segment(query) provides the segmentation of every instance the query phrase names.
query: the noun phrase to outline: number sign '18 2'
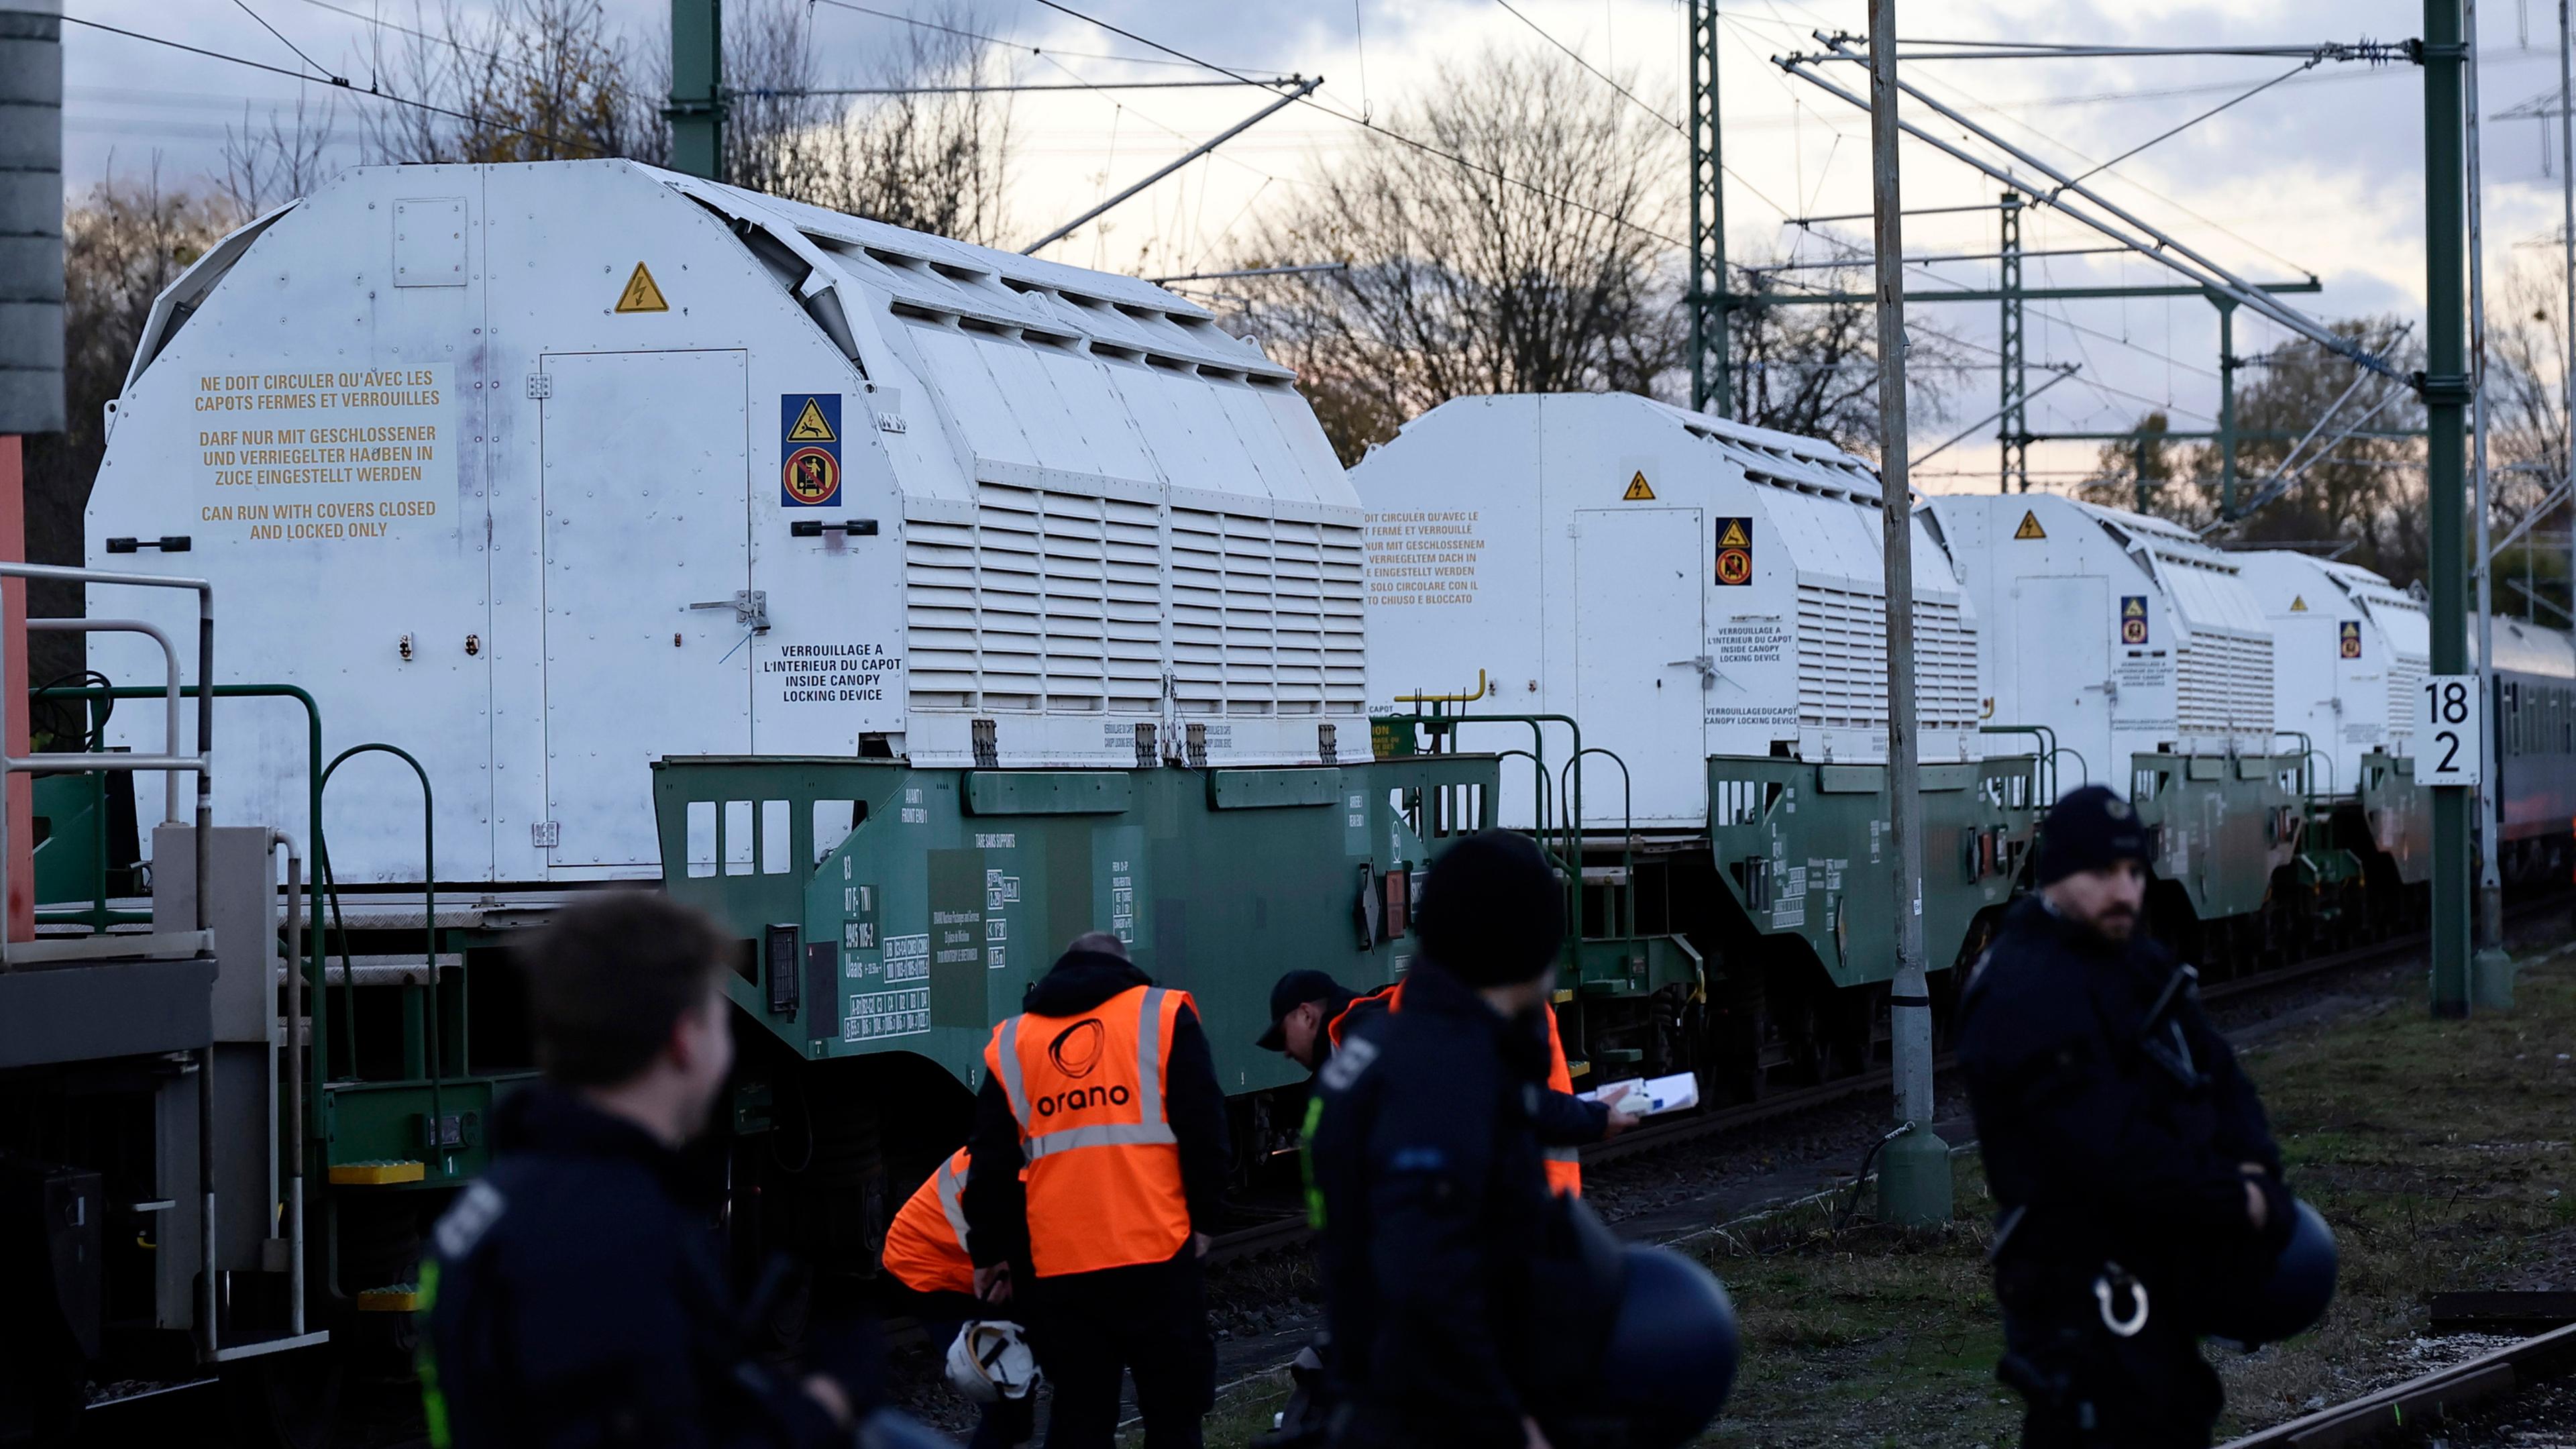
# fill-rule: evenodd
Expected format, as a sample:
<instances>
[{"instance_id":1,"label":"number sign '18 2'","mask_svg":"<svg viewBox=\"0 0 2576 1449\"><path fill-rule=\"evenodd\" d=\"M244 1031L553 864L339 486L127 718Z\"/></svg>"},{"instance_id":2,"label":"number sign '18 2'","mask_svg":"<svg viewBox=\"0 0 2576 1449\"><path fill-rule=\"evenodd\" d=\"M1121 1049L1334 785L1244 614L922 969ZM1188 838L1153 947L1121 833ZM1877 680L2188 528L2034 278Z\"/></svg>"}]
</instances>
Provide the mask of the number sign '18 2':
<instances>
[{"instance_id":1,"label":"number sign '18 2'","mask_svg":"<svg viewBox=\"0 0 2576 1449\"><path fill-rule=\"evenodd\" d=\"M2414 747L2414 779L2419 786L2473 786L2482 783L2483 746L2482 695L2476 674L2429 676L2422 684L2417 708Z\"/></svg>"}]
</instances>

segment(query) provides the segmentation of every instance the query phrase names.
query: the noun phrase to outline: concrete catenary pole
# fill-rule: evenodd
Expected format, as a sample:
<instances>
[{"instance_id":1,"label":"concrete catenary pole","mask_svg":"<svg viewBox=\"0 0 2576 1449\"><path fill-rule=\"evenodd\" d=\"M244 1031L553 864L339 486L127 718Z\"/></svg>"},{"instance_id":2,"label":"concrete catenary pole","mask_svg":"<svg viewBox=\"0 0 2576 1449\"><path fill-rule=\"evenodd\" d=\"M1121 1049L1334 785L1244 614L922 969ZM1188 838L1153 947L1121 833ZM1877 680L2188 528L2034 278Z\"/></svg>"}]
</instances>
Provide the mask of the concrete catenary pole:
<instances>
[{"instance_id":1,"label":"concrete catenary pole","mask_svg":"<svg viewBox=\"0 0 2576 1449\"><path fill-rule=\"evenodd\" d=\"M664 115L671 125L671 164L674 171L715 181L723 181L723 124L725 103L721 88L723 50L720 0L671 0L671 91Z\"/></svg>"},{"instance_id":2,"label":"concrete catenary pole","mask_svg":"<svg viewBox=\"0 0 2576 1449\"><path fill-rule=\"evenodd\" d=\"M2421 385L2427 427L2427 502L2431 672L2456 675L2467 672L2464 425L2471 390L2465 357L2462 61L2462 0L2425 0L2423 15L2426 215L2426 372ZM2434 789L2430 1007L2435 1016L2465 1016L2470 1002L2471 928L2471 794L2464 787Z\"/></svg>"},{"instance_id":3,"label":"concrete catenary pole","mask_svg":"<svg viewBox=\"0 0 2576 1449\"><path fill-rule=\"evenodd\" d=\"M2476 0L2465 0L2463 27L2467 254L2469 303L2473 511L2476 568L2475 587L2479 688L2487 707L2487 741L2501 740L2501 700L2495 685L2492 581L2492 512L2488 458L2488 410L2484 390L2487 368L2486 321L2484 312L2481 131L2479 109ZM2478 946L2471 963L2471 997L2473 1006L2498 1010L2511 1007L2513 963L2504 949L2500 873L2500 795L2496 760L2489 758L2477 794L2479 809Z\"/></svg>"},{"instance_id":4,"label":"concrete catenary pole","mask_svg":"<svg viewBox=\"0 0 2576 1449\"><path fill-rule=\"evenodd\" d=\"M1887 800L1896 867L1891 892L1898 957L1890 994L1896 1120L1903 1131L1884 1148L1878 1198L1883 1219L1905 1226L1946 1222L1951 1215L1952 1189L1947 1146L1932 1130L1934 1109L1930 1014L1921 905L1924 852L1919 814L1916 697L1903 291L1895 0L1872 0L1870 29L1874 230L1888 692Z\"/></svg>"}]
</instances>

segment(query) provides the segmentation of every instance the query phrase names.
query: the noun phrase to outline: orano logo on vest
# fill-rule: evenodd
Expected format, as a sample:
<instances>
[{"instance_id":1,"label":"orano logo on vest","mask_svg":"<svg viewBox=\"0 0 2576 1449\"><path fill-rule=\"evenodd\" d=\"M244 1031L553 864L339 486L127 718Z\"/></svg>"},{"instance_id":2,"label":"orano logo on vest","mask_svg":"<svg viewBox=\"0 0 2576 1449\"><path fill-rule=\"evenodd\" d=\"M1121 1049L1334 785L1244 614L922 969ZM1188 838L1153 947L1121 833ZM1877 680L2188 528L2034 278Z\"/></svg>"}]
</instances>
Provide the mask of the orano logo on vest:
<instances>
[{"instance_id":1,"label":"orano logo on vest","mask_svg":"<svg viewBox=\"0 0 2576 1449\"><path fill-rule=\"evenodd\" d=\"M1105 1026L1095 1017L1080 1020L1060 1032L1049 1045L1048 1052L1053 1065L1066 1076L1078 1079L1089 1076L1097 1067L1104 1049Z\"/></svg>"},{"instance_id":2,"label":"orano logo on vest","mask_svg":"<svg viewBox=\"0 0 2576 1449\"><path fill-rule=\"evenodd\" d=\"M1065 1076L1079 1080L1090 1075L1098 1068L1105 1049L1105 1028L1098 1018L1085 1018L1064 1029L1049 1043L1048 1054L1054 1067ZM1042 1118L1098 1106L1125 1106L1132 1100L1129 1088L1123 1084L1072 1086L1059 1093L1037 1095L1032 1104Z\"/></svg>"}]
</instances>

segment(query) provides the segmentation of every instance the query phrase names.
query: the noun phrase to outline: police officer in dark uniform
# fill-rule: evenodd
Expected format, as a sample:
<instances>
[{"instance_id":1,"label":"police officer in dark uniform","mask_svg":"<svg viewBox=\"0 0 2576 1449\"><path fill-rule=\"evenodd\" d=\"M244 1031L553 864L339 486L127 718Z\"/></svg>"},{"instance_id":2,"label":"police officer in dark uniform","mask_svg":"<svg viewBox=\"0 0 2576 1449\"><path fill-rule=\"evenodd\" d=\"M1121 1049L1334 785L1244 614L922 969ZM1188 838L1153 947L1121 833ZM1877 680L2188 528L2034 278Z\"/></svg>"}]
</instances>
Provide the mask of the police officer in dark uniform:
<instances>
[{"instance_id":1,"label":"police officer in dark uniform","mask_svg":"<svg viewBox=\"0 0 2576 1449\"><path fill-rule=\"evenodd\" d=\"M1524 837L1493 830L1458 841L1431 866L1416 919L1422 950L1409 972L1402 1010L1375 1014L1346 1036L1321 1071L1308 1151L1329 1328L1336 1442L1349 1445L1543 1446L1541 1320L1563 1307L1539 1301L1530 1265L1543 1252L1552 1205L1534 1121L1546 1089L1548 1054L1541 1015L1564 929L1561 889L1545 859Z\"/></svg>"},{"instance_id":2,"label":"police officer in dark uniform","mask_svg":"<svg viewBox=\"0 0 2576 1449\"><path fill-rule=\"evenodd\" d=\"M851 1329L811 1372L781 1371L754 1350L752 1313L727 1279L715 1229L722 1182L684 1157L682 1147L705 1127L732 1063L725 941L705 918L658 895L619 891L568 907L537 938L525 959L543 1082L513 1093L494 1114L495 1163L439 1220L420 1276L426 1323L418 1365L430 1438L435 1446L817 1446L933 1442L888 1409L875 1345Z\"/></svg>"},{"instance_id":3,"label":"police officer in dark uniform","mask_svg":"<svg viewBox=\"0 0 2576 1449\"><path fill-rule=\"evenodd\" d=\"M1962 994L1958 1053L1999 1218L1993 1256L2007 1346L1997 1374L2027 1400L2026 1446L2205 1446L2223 1403L2220 1383L2199 1352L2231 1284L2263 1279L2290 1237L2296 1215L2259 1099L2197 1001L2195 973L2139 929L2146 884L2147 832L2128 803L2108 789L2088 785L2059 800L2041 825L2036 894L2016 903Z\"/></svg>"}]
</instances>

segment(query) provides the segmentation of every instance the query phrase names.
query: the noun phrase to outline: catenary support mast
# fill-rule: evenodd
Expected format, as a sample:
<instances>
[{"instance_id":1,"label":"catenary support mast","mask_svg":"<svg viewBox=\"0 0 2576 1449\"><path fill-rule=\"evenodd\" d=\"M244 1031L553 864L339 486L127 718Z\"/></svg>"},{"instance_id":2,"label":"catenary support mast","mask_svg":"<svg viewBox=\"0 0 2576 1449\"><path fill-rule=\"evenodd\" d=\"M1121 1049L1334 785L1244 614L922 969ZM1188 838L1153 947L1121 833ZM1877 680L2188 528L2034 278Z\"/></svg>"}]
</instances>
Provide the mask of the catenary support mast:
<instances>
[{"instance_id":1,"label":"catenary support mast","mask_svg":"<svg viewBox=\"0 0 2576 1449\"><path fill-rule=\"evenodd\" d=\"M1999 313L2000 397L2002 408L1998 426L2000 449L1999 492L2029 491L2027 401L2029 391L2025 350L2025 304L2022 295L2024 258L2021 231L2023 200L2016 191L2006 190L2001 197L1998 289L2003 295Z\"/></svg>"},{"instance_id":2,"label":"catenary support mast","mask_svg":"<svg viewBox=\"0 0 2576 1449\"><path fill-rule=\"evenodd\" d=\"M2463 74L2462 0L2425 0L2423 22L2427 279L2426 371L2419 387L2426 409L2431 673L2466 673L2466 575L2464 422L2471 391L2465 354ZM2436 1016L2464 1016L2470 1003L2472 798L2465 788L2434 789L2430 1008Z\"/></svg>"},{"instance_id":3,"label":"catenary support mast","mask_svg":"<svg viewBox=\"0 0 2576 1449\"><path fill-rule=\"evenodd\" d=\"M1719 94L1719 24L1716 0L1690 0L1690 87L1688 127L1692 184L1691 215L1690 349L1693 410L1732 418L1732 396L1729 376L1729 283L1727 278Z\"/></svg>"},{"instance_id":4,"label":"catenary support mast","mask_svg":"<svg viewBox=\"0 0 2576 1449\"><path fill-rule=\"evenodd\" d=\"M2464 91L2467 248L2471 390L2471 477L2476 569L2474 576L2480 694L2487 702L2488 740L2500 741L2501 712L2494 671L2492 507L2488 461L2487 351L2484 282L2481 132L2479 106L2476 0L2464 4ZM2501 842L2497 760L2490 758L2477 794L2479 850L2476 949L2471 965L2471 994L2474 1006L2501 1009L2511 1006L2512 962L2504 950L2499 855Z\"/></svg>"},{"instance_id":5,"label":"catenary support mast","mask_svg":"<svg viewBox=\"0 0 2576 1449\"><path fill-rule=\"evenodd\" d=\"M1897 112L1895 0L1873 0L1871 11L1872 152L1888 697L1888 804L1896 868L1890 885L1898 957L1891 989L1895 1116L1901 1130L1882 1155L1879 1198L1882 1218L1894 1223L1919 1226L1949 1219L1953 1195L1946 1144L1933 1132L1931 1025L1921 905L1924 852L1919 815L1911 532Z\"/></svg>"},{"instance_id":6,"label":"catenary support mast","mask_svg":"<svg viewBox=\"0 0 2576 1449\"><path fill-rule=\"evenodd\" d=\"M722 181L723 127L721 0L671 0L671 92L664 114L671 127L671 165L675 171L713 181Z\"/></svg>"}]
</instances>

